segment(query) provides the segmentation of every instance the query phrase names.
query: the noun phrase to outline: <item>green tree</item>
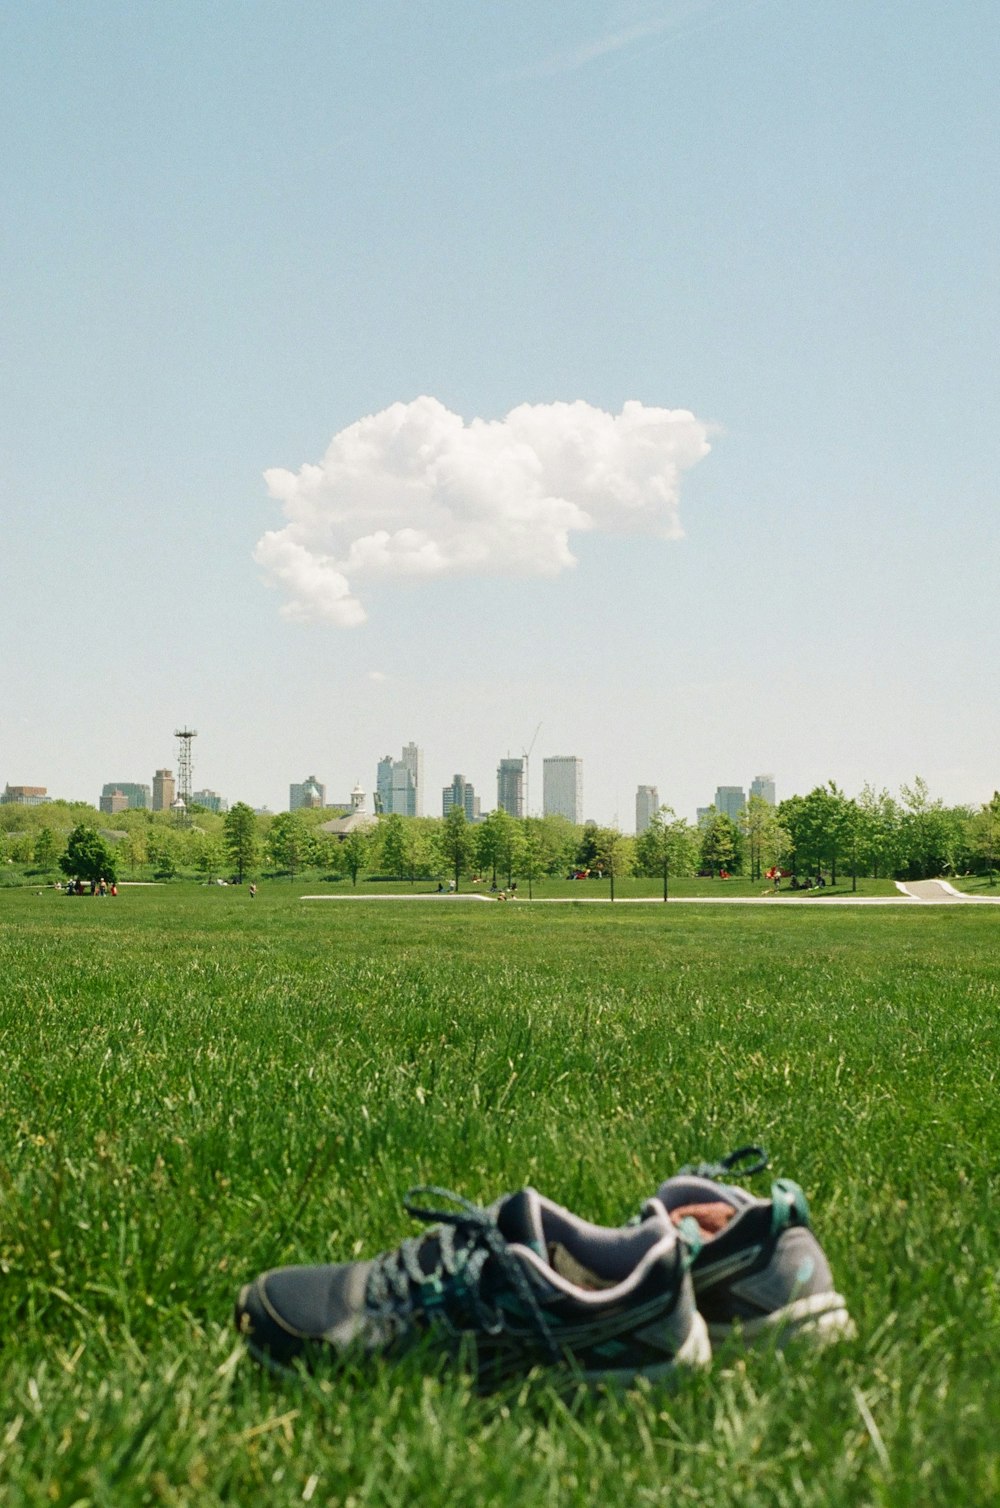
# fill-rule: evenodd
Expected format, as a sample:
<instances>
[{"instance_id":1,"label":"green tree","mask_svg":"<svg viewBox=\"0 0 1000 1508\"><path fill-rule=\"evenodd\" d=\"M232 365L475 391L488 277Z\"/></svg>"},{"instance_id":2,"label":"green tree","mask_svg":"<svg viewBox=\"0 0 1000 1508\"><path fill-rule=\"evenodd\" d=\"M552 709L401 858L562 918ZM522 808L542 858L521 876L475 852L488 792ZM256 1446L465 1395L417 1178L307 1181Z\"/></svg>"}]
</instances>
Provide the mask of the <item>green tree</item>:
<instances>
[{"instance_id":1,"label":"green tree","mask_svg":"<svg viewBox=\"0 0 1000 1508\"><path fill-rule=\"evenodd\" d=\"M546 842L542 819L527 817L522 820L521 849L521 866L524 877L528 880L529 890L529 899L533 897L533 884L544 871L546 851Z\"/></svg>"},{"instance_id":2,"label":"green tree","mask_svg":"<svg viewBox=\"0 0 1000 1508\"><path fill-rule=\"evenodd\" d=\"M1000 792L995 791L991 801L982 805L978 812L973 815L970 822L970 838L974 850L985 863L991 888L996 882L994 868L996 860L1000 854Z\"/></svg>"},{"instance_id":3,"label":"green tree","mask_svg":"<svg viewBox=\"0 0 1000 1508\"><path fill-rule=\"evenodd\" d=\"M729 816L712 808L708 815L701 830L700 847L700 857L701 867L709 870L713 875L724 870L730 873L737 873L741 867L742 851L742 836L737 826Z\"/></svg>"},{"instance_id":4,"label":"green tree","mask_svg":"<svg viewBox=\"0 0 1000 1508\"><path fill-rule=\"evenodd\" d=\"M762 796L751 794L740 818L739 826L745 841L745 855L750 867L750 879L759 880L765 869L782 862L791 847L790 835L782 826L775 807Z\"/></svg>"},{"instance_id":5,"label":"green tree","mask_svg":"<svg viewBox=\"0 0 1000 1508\"><path fill-rule=\"evenodd\" d=\"M64 848L62 841L58 839L50 827L44 825L37 834L34 844L34 862L36 867L43 872L51 871L56 865L59 857Z\"/></svg>"},{"instance_id":6,"label":"green tree","mask_svg":"<svg viewBox=\"0 0 1000 1508\"><path fill-rule=\"evenodd\" d=\"M59 867L67 877L90 883L103 878L110 883L115 881L117 877L115 858L109 846L94 828L81 822L72 830L67 841L66 849L59 859Z\"/></svg>"},{"instance_id":7,"label":"green tree","mask_svg":"<svg viewBox=\"0 0 1000 1508\"><path fill-rule=\"evenodd\" d=\"M443 860L453 874L456 892L459 888L460 879L472 856L473 850L472 838L464 811L461 807L452 807L442 821L438 840L438 844Z\"/></svg>"},{"instance_id":8,"label":"green tree","mask_svg":"<svg viewBox=\"0 0 1000 1508\"><path fill-rule=\"evenodd\" d=\"M926 878L954 871L968 842L967 835L970 815L965 808L945 808L941 799L931 800L926 782L917 776L912 786L900 786L903 810L900 826L900 842L902 862L909 878Z\"/></svg>"},{"instance_id":9,"label":"green tree","mask_svg":"<svg viewBox=\"0 0 1000 1508\"><path fill-rule=\"evenodd\" d=\"M393 813L381 818L379 825L380 866L383 872L399 879L405 878L407 870L406 829L405 819L399 813Z\"/></svg>"},{"instance_id":10,"label":"green tree","mask_svg":"<svg viewBox=\"0 0 1000 1508\"><path fill-rule=\"evenodd\" d=\"M644 831L636 840L635 848L638 865L643 874L663 878L663 901L668 901L669 874L690 874L694 868L698 847L698 836L685 819L679 819L671 807L664 805L659 808Z\"/></svg>"},{"instance_id":11,"label":"green tree","mask_svg":"<svg viewBox=\"0 0 1000 1508\"><path fill-rule=\"evenodd\" d=\"M489 872L494 886L496 885L498 869L502 866L504 852L507 845L507 829L513 826L516 820L503 809L498 808L488 814L475 828L474 845L476 862L481 873Z\"/></svg>"},{"instance_id":12,"label":"green tree","mask_svg":"<svg viewBox=\"0 0 1000 1508\"><path fill-rule=\"evenodd\" d=\"M615 880L632 872L634 860L633 843L615 827L596 828L595 841L595 865L610 879L610 900L615 901Z\"/></svg>"},{"instance_id":13,"label":"green tree","mask_svg":"<svg viewBox=\"0 0 1000 1508\"><path fill-rule=\"evenodd\" d=\"M591 820L584 823L576 852L574 863L581 869L589 869L598 867L599 831L597 824Z\"/></svg>"},{"instance_id":14,"label":"green tree","mask_svg":"<svg viewBox=\"0 0 1000 1508\"><path fill-rule=\"evenodd\" d=\"M236 869L238 880L242 883L246 875L253 871L258 859L259 849L256 819L254 812L246 803L240 802L234 805L226 815L224 821L224 843L226 851Z\"/></svg>"},{"instance_id":15,"label":"green tree","mask_svg":"<svg viewBox=\"0 0 1000 1508\"><path fill-rule=\"evenodd\" d=\"M222 843L217 836L199 832L195 835L194 854L196 870L209 881L218 876L222 868L225 855Z\"/></svg>"},{"instance_id":16,"label":"green tree","mask_svg":"<svg viewBox=\"0 0 1000 1508\"><path fill-rule=\"evenodd\" d=\"M886 789L878 791L867 782L855 802L856 812L855 840L857 862L862 872L876 878L889 876L896 871L899 861L900 827L901 814L898 805Z\"/></svg>"},{"instance_id":17,"label":"green tree","mask_svg":"<svg viewBox=\"0 0 1000 1508\"><path fill-rule=\"evenodd\" d=\"M295 874L308 864L313 856L313 840L308 827L298 811L282 812L275 816L269 830L267 844L271 859L277 869L288 872L290 881L294 881Z\"/></svg>"},{"instance_id":18,"label":"green tree","mask_svg":"<svg viewBox=\"0 0 1000 1508\"><path fill-rule=\"evenodd\" d=\"M365 864L371 848L371 840L369 834L360 826L348 833L341 846L340 856L351 879L352 885L356 886L358 876Z\"/></svg>"}]
</instances>

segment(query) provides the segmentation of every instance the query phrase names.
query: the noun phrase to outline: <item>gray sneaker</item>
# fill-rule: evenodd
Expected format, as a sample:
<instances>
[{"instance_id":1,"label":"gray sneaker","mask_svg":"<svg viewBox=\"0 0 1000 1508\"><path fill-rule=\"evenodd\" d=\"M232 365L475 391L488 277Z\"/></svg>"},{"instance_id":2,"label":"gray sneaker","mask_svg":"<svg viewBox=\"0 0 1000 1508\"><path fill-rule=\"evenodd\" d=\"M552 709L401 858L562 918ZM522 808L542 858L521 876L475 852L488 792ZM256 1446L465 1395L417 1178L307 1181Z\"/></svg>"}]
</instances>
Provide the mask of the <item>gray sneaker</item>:
<instances>
[{"instance_id":1,"label":"gray sneaker","mask_svg":"<svg viewBox=\"0 0 1000 1508\"><path fill-rule=\"evenodd\" d=\"M711 1353L705 1325L693 1300L688 1242L656 1199L647 1201L640 1224L615 1230L590 1225L528 1188L483 1209L443 1189L413 1189L404 1203L411 1216L439 1224L372 1260L338 1265L288 1267L265 1272L243 1288L235 1305L235 1324L257 1360L281 1369L344 1353L396 1355L428 1334L448 1353L471 1361L481 1386L491 1386L540 1364L558 1364L585 1379L627 1384L640 1376L660 1379L679 1366L708 1364ZM412 1201L429 1196L454 1208L423 1208Z\"/></svg>"},{"instance_id":2,"label":"gray sneaker","mask_svg":"<svg viewBox=\"0 0 1000 1508\"><path fill-rule=\"evenodd\" d=\"M659 1186L656 1198L676 1223L696 1221L702 1242L692 1262L691 1275L699 1310L705 1319L713 1346L735 1337L748 1344L767 1343L781 1345L800 1335L820 1344L856 1333L844 1299L836 1290L827 1258L811 1229L806 1196L796 1183L781 1178L772 1183L770 1199L757 1198L740 1187L718 1181L725 1176L746 1176L767 1167L767 1155L758 1147L746 1147L716 1163L688 1166Z\"/></svg>"}]
</instances>

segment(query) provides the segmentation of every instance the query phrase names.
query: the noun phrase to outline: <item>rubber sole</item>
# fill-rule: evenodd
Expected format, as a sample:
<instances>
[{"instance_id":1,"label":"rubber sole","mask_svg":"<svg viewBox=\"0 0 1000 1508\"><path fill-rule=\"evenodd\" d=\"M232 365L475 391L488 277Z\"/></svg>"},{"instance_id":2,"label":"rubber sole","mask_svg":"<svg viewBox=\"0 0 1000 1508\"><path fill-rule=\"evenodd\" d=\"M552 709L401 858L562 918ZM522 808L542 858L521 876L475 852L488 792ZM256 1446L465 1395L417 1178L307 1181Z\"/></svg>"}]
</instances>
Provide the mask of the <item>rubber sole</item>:
<instances>
[{"instance_id":1,"label":"rubber sole","mask_svg":"<svg viewBox=\"0 0 1000 1508\"><path fill-rule=\"evenodd\" d=\"M725 1324L712 1324L707 1328L712 1344L718 1346L731 1342L748 1346L772 1345L781 1347L792 1341L801 1339L813 1345L822 1346L839 1340L853 1338L857 1332L842 1296L831 1291L796 1300L766 1316Z\"/></svg>"}]
</instances>

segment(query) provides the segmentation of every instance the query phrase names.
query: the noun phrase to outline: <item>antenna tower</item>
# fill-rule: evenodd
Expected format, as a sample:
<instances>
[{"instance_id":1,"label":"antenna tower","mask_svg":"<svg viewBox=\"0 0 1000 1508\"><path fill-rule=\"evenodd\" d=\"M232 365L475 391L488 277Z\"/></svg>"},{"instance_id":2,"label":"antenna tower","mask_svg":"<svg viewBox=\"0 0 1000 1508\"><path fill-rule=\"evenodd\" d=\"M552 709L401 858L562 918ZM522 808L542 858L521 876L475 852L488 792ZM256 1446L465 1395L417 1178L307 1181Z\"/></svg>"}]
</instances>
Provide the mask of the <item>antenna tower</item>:
<instances>
[{"instance_id":1,"label":"antenna tower","mask_svg":"<svg viewBox=\"0 0 1000 1508\"><path fill-rule=\"evenodd\" d=\"M178 742L178 776L177 789L178 795L183 801L186 809L190 807L192 783L192 763L191 742L198 732L185 727L174 732Z\"/></svg>"}]
</instances>

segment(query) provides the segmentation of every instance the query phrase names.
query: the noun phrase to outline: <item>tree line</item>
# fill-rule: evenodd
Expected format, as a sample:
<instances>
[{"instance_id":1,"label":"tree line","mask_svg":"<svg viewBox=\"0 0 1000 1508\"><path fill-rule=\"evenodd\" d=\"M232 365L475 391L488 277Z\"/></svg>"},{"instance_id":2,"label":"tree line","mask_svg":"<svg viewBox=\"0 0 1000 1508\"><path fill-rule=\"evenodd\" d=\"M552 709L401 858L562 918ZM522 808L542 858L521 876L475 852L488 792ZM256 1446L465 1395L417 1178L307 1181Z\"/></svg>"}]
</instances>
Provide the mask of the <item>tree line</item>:
<instances>
[{"instance_id":1,"label":"tree line","mask_svg":"<svg viewBox=\"0 0 1000 1508\"><path fill-rule=\"evenodd\" d=\"M181 827L169 813L129 811L110 818L81 803L54 802L40 807L0 807L0 876L146 877L168 880L180 874L240 880L262 874L289 877L311 870L332 879L450 880L457 886L471 877L502 888L548 876L600 875L611 881L632 874L662 879L666 897L671 876L731 874L760 880L770 869L805 878L823 874L835 885L847 876L914 879L950 873L985 872L992 877L1000 846L1000 793L978 808L943 805L919 777L895 797L870 785L850 798L833 781L774 805L752 795L738 821L711 808L697 826L663 806L638 838L592 822L578 825L556 816L516 819L499 809L472 825L458 807L442 818L382 817L372 829L355 828L345 839L320 831L331 810L260 814L242 802L222 816L194 806Z\"/></svg>"}]
</instances>

